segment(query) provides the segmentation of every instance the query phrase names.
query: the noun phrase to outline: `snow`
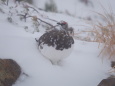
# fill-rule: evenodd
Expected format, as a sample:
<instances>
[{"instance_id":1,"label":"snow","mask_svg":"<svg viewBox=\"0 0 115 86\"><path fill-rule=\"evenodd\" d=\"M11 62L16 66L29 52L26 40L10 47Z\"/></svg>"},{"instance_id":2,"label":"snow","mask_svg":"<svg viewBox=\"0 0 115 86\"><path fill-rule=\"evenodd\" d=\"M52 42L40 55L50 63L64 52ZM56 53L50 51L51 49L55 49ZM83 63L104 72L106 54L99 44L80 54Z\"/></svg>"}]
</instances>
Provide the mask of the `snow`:
<instances>
[{"instance_id":1,"label":"snow","mask_svg":"<svg viewBox=\"0 0 115 86\"><path fill-rule=\"evenodd\" d=\"M87 6L85 3L79 1L81 0L62 0L64 1L60 0L54 0L54 1L56 4L58 10L60 13L60 11L65 13L67 11L71 14L77 17L78 19L79 17L82 18L90 17L94 20L96 20L97 16L95 12L105 13L103 11L103 6L107 11L111 11L110 10L114 12L115 12L115 4L114 6L115 1L113 0L88 0L89 2ZM47 2L51 0L34 0L34 4L36 7L44 9L45 6L43 5Z\"/></svg>"},{"instance_id":2,"label":"snow","mask_svg":"<svg viewBox=\"0 0 115 86\"><path fill-rule=\"evenodd\" d=\"M99 57L98 56L100 52L100 48L98 48L98 43L94 42L89 42L78 40L75 39L74 49L69 57L64 59L61 63L61 65L52 65L50 61L40 54L37 44L35 40L36 36L37 38L41 36L44 32L44 28L40 26L40 32L33 32L29 30L33 29L31 22L32 22L29 18L27 23L24 22L19 20L16 16L13 16L14 20L15 23L9 23L7 20L7 15L9 11L9 7L5 6L2 7L1 3L0 9L1 8L5 10L6 14L4 14L0 12L0 57L5 59L6 58L10 58L16 61L21 67L23 72L29 75L28 77L23 75L21 75L17 82L12 86L97 86L102 79L106 78L110 75L109 70L111 69L110 65L110 61L107 59L103 59ZM55 19L58 21L63 20L67 21L69 24L75 28L75 32L83 29L88 29L84 26L89 26L83 22L79 19L65 15L53 13L48 13L44 12L40 12L46 15L50 18ZM27 25L29 27L28 31L25 31L23 27ZM20 7L14 8L14 15L15 13L15 9L19 9L22 10L22 6L18 6ZM12 3L10 5L16 6ZM83 26L76 26L82 24ZM83 35L86 36L87 34ZM34 11L33 14L35 14Z\"/></svg>"}]
</instances>

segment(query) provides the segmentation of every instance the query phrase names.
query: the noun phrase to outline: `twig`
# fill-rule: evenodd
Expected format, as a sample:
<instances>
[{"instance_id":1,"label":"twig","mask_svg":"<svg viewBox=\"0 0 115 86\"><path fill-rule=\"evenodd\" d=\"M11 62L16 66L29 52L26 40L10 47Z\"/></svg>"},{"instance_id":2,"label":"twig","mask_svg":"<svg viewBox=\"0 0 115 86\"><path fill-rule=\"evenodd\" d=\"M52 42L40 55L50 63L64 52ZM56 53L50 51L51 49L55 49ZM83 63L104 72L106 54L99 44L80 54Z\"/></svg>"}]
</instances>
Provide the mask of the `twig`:
<instances>
[{"instance_id":1,"label":"twig","mask_svg":"<svg viewBox=\"0 0 115 86\"><path fill-rule=\"evenodd\" d=\"M37 10L33 7L29 6L29 8L31 8L38 13L39 13L38 10Z\"/></svg>"},{"instance_id":2,"label":"twig","mask_svg":"<svg viewBox=\"0 0 115 86\"><path fill-rule=\"evenodd\" d=\"M29 6L29 8L31 8L35 11L40 14L38 10L37 10L33 7ZM59 22L55 20L50 18L45 18L47 19L55 22ZM43 16L42 15L42 17L43 17Z\"/></svg>"},{"instance_id":3,"label":"twig","mask_svg":"<svg viewBox=\"0 0 115 86\"><path fill-rule=\"evenodd\" d=\"M42 22L46 23L47 24L52 27L53 27L53 25L47 22L40 19L40 18L36 18Z\"/></svg>"},{"instance_id":4,"label":"twig","mask_svg":"<svg viewBox=\"0 0 115 86\"><path fill-rule=\"evenodd\" d=\"M46 24L52 27L56 27L51 24L47 22L42 20L42 19L36 17L37 19ZM25 15L21 14L18 14L18 16L23 16L26 22L26 18L32 17L33 18L35 16L27 16L27 12Z\"/></svg>"},{"instance_id":5,"label":"twig","mask_svg":"<svg viewBox=\"0 0 115 86\"><path fill-rule=\"evenodd\" d=\"M7 0L7 7L8 5L9 0Z\"/></svg>"},{"instance_id":6,"label":"twig","mask_svg":"<svg viewBox=\"0 0 115 86\"><path fill-rule=\"evenodd\" d=\"M28 18L27 15L29 14L25 13L24 15L23 14L19 14L16 16L23 16L24 20L25 18L25 22L26 22L26 18Z\"/></svg>"},{"instance_id":7,"label":"twig","mask_svg":"<svg viewBox=\"0 0 115 86\"><path fill-rule=\"evenodd\" d=\"M58 23L59 22L53 19L47 18L45 18L47 19Z\"/></svg>"}]
</instances>

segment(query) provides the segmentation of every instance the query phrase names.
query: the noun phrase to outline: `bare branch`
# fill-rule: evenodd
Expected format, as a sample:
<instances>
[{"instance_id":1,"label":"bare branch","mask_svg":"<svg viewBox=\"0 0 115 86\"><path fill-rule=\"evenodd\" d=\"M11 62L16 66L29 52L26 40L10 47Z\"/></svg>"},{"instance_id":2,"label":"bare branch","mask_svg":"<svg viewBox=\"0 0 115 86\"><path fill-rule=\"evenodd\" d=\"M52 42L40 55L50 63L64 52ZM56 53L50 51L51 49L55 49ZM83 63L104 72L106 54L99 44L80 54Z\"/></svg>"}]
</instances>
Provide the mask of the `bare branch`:
<instances>
[{"instance_id":1,"label":"bare branch","mask_svg":"<svg viewBox=\"0 0 115 86\"><path fill-rule=\"evenodd\" d=\"M47 22L40 19L40 18L36 18L42 22L46 23L47 24L52 27L53 27L53 25Z\"/></svg>"},{"instance_id":2,"label":"bare branch","mask_svg":"<svg viewBox=\"0 0 115 86\"><path fill-rule=\"evenodd\" d=\"M31 8L38 13L39 13L38 10L37 10L33 7L29 6L29 8Z\"/></svg>"},{"instance_id":3,"label":"bare branch","mask_svg":"<svg viewBox=\"0 0 115 86\"><path fill-rule=\"evenodd\" d=\"M35 11L41 15L38 10L37 10L33 7L29 6L29 8L31 8ZM55 22L59 22L55 20L50 18L45 18L47 19ZM43 16L42 15L42 17L43 17Z\"/></svg>"},{"instance_id":4,"label":"bare branch","mask_svg":"<svg viewBox=\"0 0 115 86\"><path fill-rule=\"evenodd\" d=\"M53 19L47 18L45 18L47 19L58 23L59 22Z\"/></svg>"},{"instance_id":5,"label":"bare branch","mask_svg":"<svg viewBox=\"0 0 115 86\"><path fill-rule=\"evenodd\" d=\"M25 15L21 14L16 15L19 16L23 16L23 17L26 23L26 18L29 18L27 17L28 13L23 14Z\"/></svg>"}]
</instances>

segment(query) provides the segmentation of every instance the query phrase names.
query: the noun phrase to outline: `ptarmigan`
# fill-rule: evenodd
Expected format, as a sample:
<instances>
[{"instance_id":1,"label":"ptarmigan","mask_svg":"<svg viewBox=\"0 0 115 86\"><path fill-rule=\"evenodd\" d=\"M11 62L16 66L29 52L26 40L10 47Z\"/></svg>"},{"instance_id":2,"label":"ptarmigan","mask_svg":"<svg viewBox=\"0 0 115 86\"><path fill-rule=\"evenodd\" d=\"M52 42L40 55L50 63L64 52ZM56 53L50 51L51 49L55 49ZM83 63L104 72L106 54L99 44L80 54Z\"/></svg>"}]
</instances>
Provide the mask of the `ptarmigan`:
<instances>
[{"instance_id":1,"label":"ptarmigan","mask_svg":"<svg viewBox=\"0 0 115 86\"><path fill-rule=\"evenodd\" d=\"M69 32L70 34L72 30L71 29L69 30L67 22L63 21L64 22L56 23L61 26L60 30L56 29L49 31L43 34L38 40L36 38L36 42L37 40L39 50L43 56L44 56L50 60L52 64L58 64L58 62L65 58L69 56L73 49L74 44L74 40L72 36L70 36Z\"/></svg>"}]
</instances>

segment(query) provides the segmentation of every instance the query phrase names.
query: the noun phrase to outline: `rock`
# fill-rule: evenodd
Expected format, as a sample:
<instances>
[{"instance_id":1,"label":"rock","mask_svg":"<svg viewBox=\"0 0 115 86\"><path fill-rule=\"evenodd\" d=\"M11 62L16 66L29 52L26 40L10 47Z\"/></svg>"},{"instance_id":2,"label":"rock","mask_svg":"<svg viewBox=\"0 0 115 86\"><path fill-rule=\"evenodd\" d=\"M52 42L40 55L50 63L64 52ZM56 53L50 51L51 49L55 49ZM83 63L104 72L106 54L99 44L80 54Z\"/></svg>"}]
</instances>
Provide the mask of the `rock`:
<instances>
[{"instance_id":1,"label":"rock","mask_svg":"<svg viewBox=\"0 0 115 86\"><path fill-rule=\"evenodd\" d=\"M0 86L12 86L12 84L14 84L19 77L21 73L21 68L20 67L14 60L10 59L0 59Z\"/></svg>"},{"instance_id":2,"label":"rock","mask_svg":"<svg viewBox=\"0 0 115 86\"><path fill-rule=\"evenodd\" d=\"M115 78L106 78L108 79L104 79L97 85L100 86L115 86Z\"/></svg>"},{"instance_id":3,"label":"rock","mask_svg":"<svg viewBox=\"0 0 115 86\"><path fill-rule=\"evenodd\" d=\"M112 61L111 63L111 67L114 68L115 66L115 61Z\"/></svg>"}]
</instances>

